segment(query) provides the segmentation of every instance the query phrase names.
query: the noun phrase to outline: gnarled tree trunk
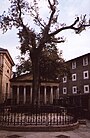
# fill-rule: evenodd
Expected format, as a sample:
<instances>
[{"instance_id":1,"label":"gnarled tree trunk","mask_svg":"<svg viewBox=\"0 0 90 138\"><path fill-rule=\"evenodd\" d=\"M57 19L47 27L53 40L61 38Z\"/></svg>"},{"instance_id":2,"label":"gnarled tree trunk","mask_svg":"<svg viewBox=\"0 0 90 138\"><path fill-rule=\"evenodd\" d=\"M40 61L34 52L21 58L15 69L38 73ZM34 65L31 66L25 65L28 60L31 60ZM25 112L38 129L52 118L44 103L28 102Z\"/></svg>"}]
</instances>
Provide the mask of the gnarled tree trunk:
<instances>
[{"instance_id":1,"label":"gnarled tree trunk","mask_svg":"<svg viewBox=\"0 0 90 138\"><path fill-rule=\"evenodd\" d=\"M35 105L37 104L38 107L40 103L39 93L40 83L40 71L39 66L40 54L38 48L36 48L32 50L31 53L32 66L33 76L32 89L32 104Z\"/></svg>"}]
</instances>

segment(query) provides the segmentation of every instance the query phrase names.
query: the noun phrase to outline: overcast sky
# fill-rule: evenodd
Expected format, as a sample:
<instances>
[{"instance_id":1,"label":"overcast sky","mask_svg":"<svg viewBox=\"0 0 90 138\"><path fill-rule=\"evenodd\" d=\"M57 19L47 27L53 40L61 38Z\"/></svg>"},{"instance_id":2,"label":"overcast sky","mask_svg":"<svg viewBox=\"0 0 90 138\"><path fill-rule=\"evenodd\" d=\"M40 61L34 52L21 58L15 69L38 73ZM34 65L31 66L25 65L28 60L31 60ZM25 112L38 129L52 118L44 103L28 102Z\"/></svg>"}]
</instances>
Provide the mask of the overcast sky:
<instances>
[{"instance_id":1,"label":"overcast sky","mask_svg":"<svg viewBox=\"0 0 90 138\"><path fill-rule=\"evenodd\" d=\"M69 31L65 31L59 36L64 36L66 38L66 42L58 45L59 50L62 50L63 52L63 57L65 60L69 60L90 52L90 28L88 29L87 29L80 34L75 34L75 32L73 31L67 30ZM90 0L59 0L59 8L60 10L59 19L61 23L66 23L68 25L72 24L74 21L76 16L80 16L82 14L87 14L87 17L90 17ZM19 51L16 47L20 46L19 45L19 41L18 37L16 33L17 33L15 29L11 30L13 31L9 30L6 34L2 34L1 30L0 33L0 47L8 49L15 63L17 63L16 57L19 55ZM8 6L8 0L1 0L0 3L0 13L1 15L2 11L6 10ZM41 2L40 7L45 6L43 7L42 16L44 16L44 18L47 14L47 12L44 1L46 0L41 0Z\"/></svg>"}]
</instances>

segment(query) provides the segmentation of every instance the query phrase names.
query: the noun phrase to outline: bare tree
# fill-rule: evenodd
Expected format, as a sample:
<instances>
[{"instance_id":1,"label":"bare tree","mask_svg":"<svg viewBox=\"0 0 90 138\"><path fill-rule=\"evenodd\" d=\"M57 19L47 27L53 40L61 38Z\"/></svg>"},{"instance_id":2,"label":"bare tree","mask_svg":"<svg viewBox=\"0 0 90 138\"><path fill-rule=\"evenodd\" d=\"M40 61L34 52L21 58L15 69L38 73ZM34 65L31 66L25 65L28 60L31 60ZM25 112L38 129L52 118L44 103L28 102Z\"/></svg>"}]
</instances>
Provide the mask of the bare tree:
<instances>
[{"instance_id":1,"label":"bare tree","mask_svg":"<svg viewBox=\"0 0 90 138\"><path fill-rule=\"evenodd\" d=\"M53 44L60 43L65 41L63 37L58 36L56 35L65 30L71 29L75 31L75 33L81 33L86 27L90 26L90 21L86 21L86 15L85 15L81 18L77 17L74 22L70 25L67 26L66 24L60 25L62 24L58 24L58 17L59 13L57 8L58 2L58 0L46 0L46 1L48 4L49 13L48 16L48 20L47 22L43 20L40 16L38 2L40 0L33 0L33 4L32 5L27 2L28 1L22 0L9 0L11 4L10 8L8 9L8 13L7 13L4 11L2 15L0 17L0 27L3 31L5 33L8 29L12 29L13 25L14 26L18 29L18 34L20 41L21 46L20 47L21 53L24 54L27 52L31 58L33 70L33 103L34 105L35 101L41 102L38 99L38 94L39 88L40 82L39 84L40 79L39 68L39 62L41 53L43 49L43 48L47 46L47 44ZM33 19L33 21L39 28L38 34L37 31L36 33L34 28L31 28L31 25L26 22L26 20L24 20L24 17L26 17L27 13L30 18L29 20L31 20L32 17Z\"/></svg>"}]
</instances>

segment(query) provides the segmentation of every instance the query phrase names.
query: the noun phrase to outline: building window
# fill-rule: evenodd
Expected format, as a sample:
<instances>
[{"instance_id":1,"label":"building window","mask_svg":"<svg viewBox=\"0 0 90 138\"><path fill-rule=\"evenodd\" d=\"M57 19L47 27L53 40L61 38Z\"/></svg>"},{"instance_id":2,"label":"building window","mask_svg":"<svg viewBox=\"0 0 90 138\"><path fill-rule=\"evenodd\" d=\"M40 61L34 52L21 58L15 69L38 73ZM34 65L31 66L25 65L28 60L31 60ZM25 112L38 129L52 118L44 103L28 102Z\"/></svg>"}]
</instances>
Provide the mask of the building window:
<instances>
[{"instance_id":1,"label":"building window","mask_svg":"<svg viewBox=\"0 0 90 138\"><path fill-rule=\"evenodd\" d=\"M72 74L72 81L76 81L76 74Z\"/></svg>"},{"instance_id":2,"label":"building window","mask_svg":"<svg viewBox=\"0 0 90 138\"><path fill-rule=\"evenodd\" d=\"M77 93L77 86L73 86L72 88L72 92L73 94Z\"/></svg>"},{"instance_id":3,"label":"building window","mask_svg":"<svg viewBox=\"0 0 90 138\"><path fill-rule=\"evenodd\" d=\"M84 93L89 93L89 85L84 85Z\"/></svg>"},{"instance_id":4,"label":"building window","mask_svg":"<svg viewBox=\"0 0 90 138\"><path fill-rule=\"evenodd\" d=\"M67 81L67 76L64 76L63 79L63 83L66 83Z\"/></svg>"},{"instance_id":5,"label":"building window","mask_svg":"<svg viewBox=\"0 0 90 138\"><path fill-rule=\"evenodd\" d=\"M63 94L67 94L67 88L65 87L63 87Z\"/></svg>"},{"instance_id":6,"label":"building window","mask_svg":"<svg viewBox=\"0 0 90 138\"><path fill-rule=\"evenodd\" d=\"M88 79L89 78L89 74L88 71L84 71L83 73L83 77L84 79Z\"/></svg>"},{"instance_id":7,"label":"building window","mask_svg":"<svg viewBox=\"0 0 90 138\"><path fill-rule=\"evenodd\" d=\"M7 73L9 73L9 69L8 68Z\"/></svg>"},{"instance_id":8,"label":"building window","mask_svg":"<svg viewBox=\"0 0 90 138\"><path fill-rule=\"evenodd\" d=\"M87 66L88 64L88 57L84 57L86 58L83 58L83 66Z\"/></svg>"},{"instance_id":9,"label":"building window","mask_svg":"<svg viewBox=\"0 0 90 138\"><path fill-rule=\"evenodd\" d=\"M72 69L75 69L76 67L76 61L72 62Z\"/></svg>"}]
</instances>

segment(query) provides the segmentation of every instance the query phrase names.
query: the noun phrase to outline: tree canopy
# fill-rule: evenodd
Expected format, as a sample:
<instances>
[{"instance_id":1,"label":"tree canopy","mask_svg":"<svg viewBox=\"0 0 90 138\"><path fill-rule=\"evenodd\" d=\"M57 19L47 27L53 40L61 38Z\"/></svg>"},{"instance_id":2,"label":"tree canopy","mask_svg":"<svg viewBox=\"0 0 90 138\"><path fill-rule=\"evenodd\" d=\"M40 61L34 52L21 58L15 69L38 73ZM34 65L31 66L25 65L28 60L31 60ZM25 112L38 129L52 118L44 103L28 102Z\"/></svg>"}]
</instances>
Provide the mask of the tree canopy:
<instances>
[{"instance_id":1,"label":"tree canopy","mask_svg":"<svg viewBox=\"0 0 90 138\"><path fill-rule=\"evenodd\" d=\"M62 53L59 53L59 52L56 46L54 45L50 46L52 45L46 45L48 46L44 48L41 54L39 64L40 62L40 79L43 80L60 80L62 76L67 73L68 75L69 69L65 63L65 61L62 57ZM32 63L30 58L29 55L27 59L26 57L25 59L26 55L22 56L20 56L18 57L19 61L19 64L16 65L16 75L18 76L24 73L31 73L32 75Z\"/></svg>"}]
</instances>

